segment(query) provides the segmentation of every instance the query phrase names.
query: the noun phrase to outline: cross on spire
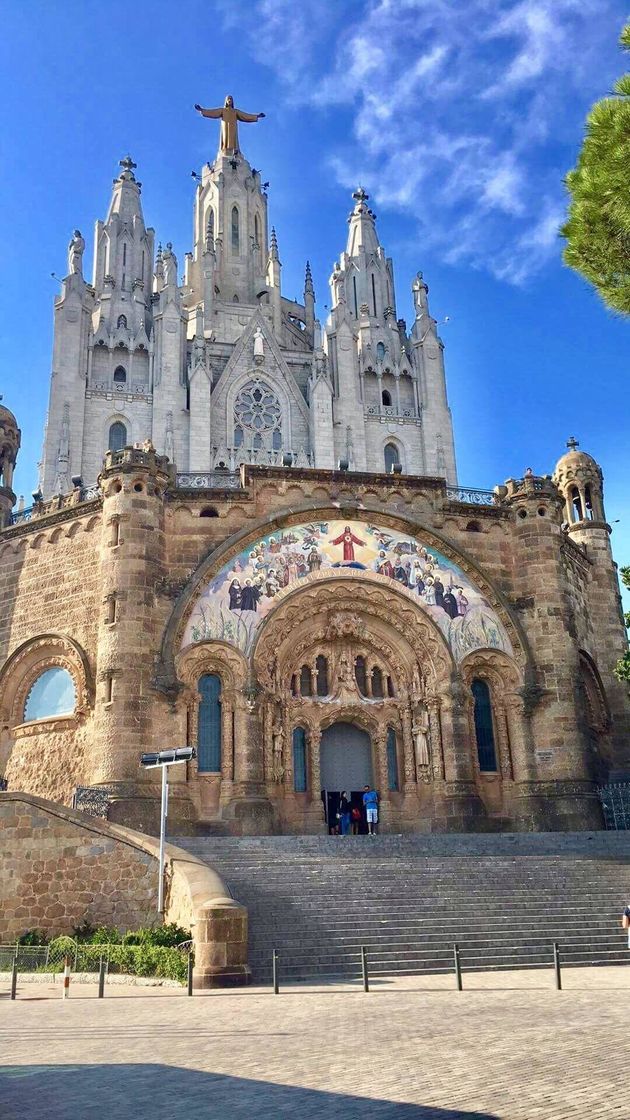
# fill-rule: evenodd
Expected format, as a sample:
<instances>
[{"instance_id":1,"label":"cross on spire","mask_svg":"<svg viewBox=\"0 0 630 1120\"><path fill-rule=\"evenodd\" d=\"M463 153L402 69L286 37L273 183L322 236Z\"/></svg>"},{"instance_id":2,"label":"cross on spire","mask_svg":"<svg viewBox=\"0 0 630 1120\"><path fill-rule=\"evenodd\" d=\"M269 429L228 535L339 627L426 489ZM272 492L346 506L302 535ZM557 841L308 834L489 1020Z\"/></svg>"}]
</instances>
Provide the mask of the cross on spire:
<instances>
[{"instance_id":1,"label":"cross on spire","mask_svg":"<svg viewBox=\"0 0 630 1120\"><path fill-rule=\"evenodd\" d=\"M123 173L133 179L134 178L133 171L138 166L132 159L130 155L128 155L119 161L119 166L123 167Z\"/></svg>"},{"instance_id":2,"label":"cross on spire","mask_svg":"<svg viewBox=\"0 0 630 1120\"><path fill-rule=\"evenodd\" d=\"M353 199L360 203L366 202L369 196L362 186L359 186L356 191L354 191L352 195Z\"/></svg>"},{"instance_id":3,"label":"cross on spire","mask_svg":"<svg viewBox=\"0 0 630 1120\"><path fill-rule=\"evenodd\" d=\"M572 451L577 449L579 446L579 441L572 435L566 443L567 448Z\"/></svg>"}]
</instances>

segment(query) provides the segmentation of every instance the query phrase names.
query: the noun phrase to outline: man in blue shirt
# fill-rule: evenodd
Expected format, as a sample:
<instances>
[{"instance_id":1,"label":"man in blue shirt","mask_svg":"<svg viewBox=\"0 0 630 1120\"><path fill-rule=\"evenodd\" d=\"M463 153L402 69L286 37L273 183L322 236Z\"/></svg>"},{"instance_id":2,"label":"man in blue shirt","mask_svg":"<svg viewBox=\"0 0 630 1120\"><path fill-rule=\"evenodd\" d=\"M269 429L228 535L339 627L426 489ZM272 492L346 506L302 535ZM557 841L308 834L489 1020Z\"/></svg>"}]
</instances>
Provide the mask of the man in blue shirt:
<instances>
[{"instance_id":1,"label":"man in blue shirt","mask_svg":"<svg viewBox=\"0 0 630 1120\"><path fill-rule=\"evenodd\" d=\"M368 827L368 833L371 835L376 835L376 829L378 821L378 793L368 785L364 786L363 803L366 812L366 816Z\"/></svg>"}]
</instances>

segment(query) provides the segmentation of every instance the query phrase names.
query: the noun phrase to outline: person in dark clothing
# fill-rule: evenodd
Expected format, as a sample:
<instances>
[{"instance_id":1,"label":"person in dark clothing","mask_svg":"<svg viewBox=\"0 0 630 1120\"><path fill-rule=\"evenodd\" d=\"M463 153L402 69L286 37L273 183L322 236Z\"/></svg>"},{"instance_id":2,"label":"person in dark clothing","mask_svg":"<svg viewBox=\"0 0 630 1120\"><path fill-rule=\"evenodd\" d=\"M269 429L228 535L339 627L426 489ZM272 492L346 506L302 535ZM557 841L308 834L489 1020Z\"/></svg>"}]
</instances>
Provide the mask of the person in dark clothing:
<instances>
[{"instance_id":1,"label":"person in dark clothing","mask_svg":"<svg viewBox=\"0 0 630 1120\"><path fill-rule=\"evenodd\" d=\"M434 579L434 583L435 605L441 607L443 606L444 586L441 580L436 576Z\"/></svg>"},{"instance_id":2,"label":"person in dark clothing","mask_svg":"<svg viewBox=\"0 0 630 1120\"><path fill-rule=\"evenodd\" d=\"M261 594L260 589L252 584L250 579L246 579L245 584L241 591L241 608L244 612L246 610L257 611L257 605Z\"/></svg>"},{"instance_id":3,"label":"person in dark clothing","mask_svg":"<svg viewBox=\"0 0 630 1120\"><path fill-rule=\"evenodd\" d=\"M451 589L449 589L444 593L442 601L442 607L451 618L457 618L459 611L457 601Z\"/></svg>"},{"instance_id":4,"label":"person in dark clothing","mask_svg":"<svg viewBox=\"0 0 630 1120\"><path fill-rule=\"evenodd\" d=\"M345 789L341 794L339 803L338 814L341 835L348 835L350 832L351 806Z\"/></svg>"}]
</instances>

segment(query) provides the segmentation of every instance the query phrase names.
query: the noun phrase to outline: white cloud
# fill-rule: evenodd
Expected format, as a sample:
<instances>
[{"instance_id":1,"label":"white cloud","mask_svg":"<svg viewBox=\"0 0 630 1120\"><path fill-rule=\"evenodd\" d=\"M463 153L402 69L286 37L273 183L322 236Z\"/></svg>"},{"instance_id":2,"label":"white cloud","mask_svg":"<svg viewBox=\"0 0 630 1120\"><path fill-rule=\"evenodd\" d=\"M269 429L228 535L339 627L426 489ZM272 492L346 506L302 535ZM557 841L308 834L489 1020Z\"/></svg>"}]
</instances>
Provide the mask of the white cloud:
<instances>
[{"instance_id":1,"label":"white cloud","mask_svg":"<svg viewBox=\"0 0 630 1120\"><path fill-rule=\"evenodd\" d=\"M590 102L605 91L610 76L622 65L616 54L616 35L625 15L620 0L596 0L597 12L580 0L468 0L465 9L460 0L356 0L339 4L303 0L298 7L288 0L257 0L248 6L247 26L231 7L231 18L252 29L248 42L257 59L273 68L293 105L312 105L313 111L334 106L351 121L351 142L331 136L330 166L338 181L347 187L363 181L378 206L400 210L417 219L423 240L447 259L486 269L502 280L522 284L559 250L556 232L563 218L564 196L562 182Z\"/></svg>"}]
</instances>

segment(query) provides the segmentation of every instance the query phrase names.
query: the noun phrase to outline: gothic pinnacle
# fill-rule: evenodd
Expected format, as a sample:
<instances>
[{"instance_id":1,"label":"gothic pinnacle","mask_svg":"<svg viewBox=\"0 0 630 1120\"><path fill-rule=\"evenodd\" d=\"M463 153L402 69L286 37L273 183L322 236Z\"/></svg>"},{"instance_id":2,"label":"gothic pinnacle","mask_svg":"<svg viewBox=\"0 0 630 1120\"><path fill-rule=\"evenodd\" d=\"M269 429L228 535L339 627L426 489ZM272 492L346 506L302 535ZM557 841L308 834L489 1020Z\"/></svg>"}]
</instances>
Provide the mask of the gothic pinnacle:
<instances>
[{"instance_id":1,"label":"gothic pinnacle","mask_svg":"<svg viewBox=\"0 0 630 1120\"><path fill-rule=\"evenodd\" d=\"M307 260L306 264L305 275L305 292L313 292L314 289L312 275L310 266L310 262Z\"/></svg>"},{"instance_id":2,"label":"gothic pinnacle","mask_svg":"<svg viewBox=\"0 0 630 1120\"><path fill-rule=\"evenodd\" d=\"M277 239L275 228L276 227L272 227L271 231L270 244L270 255L271 259L277 260L279 259L279 255Z\"/></svg>"}]
</instances>

